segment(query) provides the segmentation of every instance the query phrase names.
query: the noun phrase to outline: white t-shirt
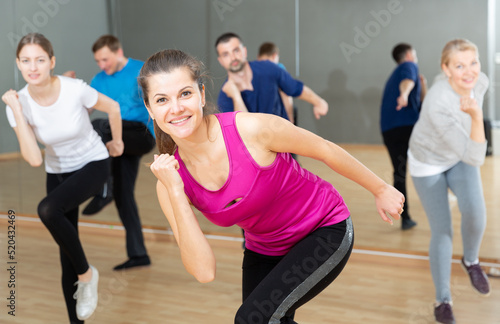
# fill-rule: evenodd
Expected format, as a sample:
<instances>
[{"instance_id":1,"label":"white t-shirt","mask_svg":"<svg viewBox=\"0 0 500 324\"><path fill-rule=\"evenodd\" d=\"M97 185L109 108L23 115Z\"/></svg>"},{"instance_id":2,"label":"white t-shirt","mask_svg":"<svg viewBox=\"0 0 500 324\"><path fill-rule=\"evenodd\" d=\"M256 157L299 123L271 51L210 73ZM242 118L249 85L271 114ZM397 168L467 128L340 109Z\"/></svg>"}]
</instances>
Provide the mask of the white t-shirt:
<instances>
[{"instance_id":1,"label":"white t-shirt","mask_svg":"<svg viewBox=\"0 0 500 324\"><path fill-rule=\"evenodd\" d=\"M408 152L408 162L410 175L413 177L424 177L437 175L442 173L452 168L456 163L449 165L433 165L426 163L418 161L413 155L409 149Z\"/></svg>"},{"instance_id":2,"label":"white t-shirt","mask_svg":"<svg viewBox=\"0 0 500 324\"><path fill-rule=\"evenodd\" d=\"M96 104L98 99L98 92L83 81L62 76L58 76L61 85L59 97L55 103L49 106L40 106L32 99L26 86L18 92L23 114L27 122L31 126L38 141L45 146L45 168L48 173L63 173L75 171L80 169L89 162L106 159L109 155L107 150L100 137L94 130L90 121L88 110ZM16 122L11 108L7 105L6 112L11 127L16 127Z\"/></svg>"}]
</instances>

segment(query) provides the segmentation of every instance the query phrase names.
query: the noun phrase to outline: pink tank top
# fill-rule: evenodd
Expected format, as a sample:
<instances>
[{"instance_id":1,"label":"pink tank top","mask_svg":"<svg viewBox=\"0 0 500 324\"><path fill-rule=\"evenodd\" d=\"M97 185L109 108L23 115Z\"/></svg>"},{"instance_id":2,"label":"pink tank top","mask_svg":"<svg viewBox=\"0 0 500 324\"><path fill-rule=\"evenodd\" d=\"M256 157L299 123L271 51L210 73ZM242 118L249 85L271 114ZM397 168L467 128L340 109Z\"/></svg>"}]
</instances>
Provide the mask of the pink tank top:
<instances>
[{"instance_id":1,"label":"pink tank top","mask_svg":"<svg viewBox=\"0 0 500 324\"><path fill-rule=\"evenodd\" d=\"M176 150L175 155L180 165L179 173L184 182L185 193L196 208L214 224L225 227L237 225L245 230L246 247L258 253L275 256L284 255L299 241L317 228L341 222L349 217L349 211L342 198L335 188L329 183L303 168L287 153L278 153L272 165L263 167L257 164L248 151L241 138L235 124L236 112L216 114L221 126L229 161L229 175L224 185L217 191L208 190L198 183L190 174Z\"/></svg>"}]
</instances>

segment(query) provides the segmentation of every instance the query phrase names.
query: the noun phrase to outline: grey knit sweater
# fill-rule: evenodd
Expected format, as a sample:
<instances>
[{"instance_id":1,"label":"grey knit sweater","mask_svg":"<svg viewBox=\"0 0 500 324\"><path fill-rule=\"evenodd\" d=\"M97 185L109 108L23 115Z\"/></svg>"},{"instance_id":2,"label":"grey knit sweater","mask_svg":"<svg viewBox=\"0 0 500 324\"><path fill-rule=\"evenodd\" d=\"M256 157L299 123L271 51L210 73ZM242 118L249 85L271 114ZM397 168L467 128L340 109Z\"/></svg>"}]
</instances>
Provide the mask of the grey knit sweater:
<instances>
[{"instance_id":1,"label":"grey knit sweater","mask_svg":"<svg viewBox=\"0 0 500 324\"><path fill-rule=\"evenodd\" d=\"M419 119L414 127L410 140L410 152L418 161L433 165L451 165L460 161L475 166L483 165L487 147L487 142L479 143L470 139L471 123L470 115L460 110L460 97L452 88L447 80L438 80L429 90L424 99ZM488 88L489 80L482 72L474 89L474 96L480 108L482 106L484 94Z\"/></svg>"}]
</instances>

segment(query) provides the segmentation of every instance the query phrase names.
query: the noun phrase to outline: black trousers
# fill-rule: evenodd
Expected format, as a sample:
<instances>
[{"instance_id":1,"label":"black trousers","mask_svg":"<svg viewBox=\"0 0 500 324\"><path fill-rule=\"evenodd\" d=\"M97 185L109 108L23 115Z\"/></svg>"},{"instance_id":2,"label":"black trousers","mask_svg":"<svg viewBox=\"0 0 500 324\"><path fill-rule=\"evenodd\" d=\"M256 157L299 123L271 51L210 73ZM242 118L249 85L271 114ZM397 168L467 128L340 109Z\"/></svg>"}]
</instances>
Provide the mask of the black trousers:
<instances>
[{"instance_id":1,"label":"black trousers","mask_svg":"<svg viewBox=\"0 0 500 324\"><path fill-rule=\"evenodd\" d=\"M354 234L352 224L352 220L349 218L343 222L330 226L320 228L310 234L297 244L284 256L266 256L247 249L244 252L243 267L243 303L236 314L234 323L241 324L286 323L296 323L293 319L295 310L316 296L330 284L341 272L349 259L353 246Z\"/></svg>"},{"instance_id":2,"label":"black trousers","mask_svg":"<svg viewBox=\"0 0 500 324\"><path fill-rule=\"evenodd\" d=\"M142 231L142 227L136 202L134 192L141 157L152 150L155 145L155 139L144 124L137 122L122 120L122 136L124 144L124 152L122 156L112 158L112 168L111 172L113 179L113 194L116 206L122 223L126 231L126 245L128 258L144 256L147 254ZM97 119L92 122L94 128L101 137L104 143L108 142L112 139L110 127L108 119Z\"/></svg>"},{"instance_id":3,"label":"black trousers","mask_svg":"<svg viewBox=\"0 0 500 324\"><path fill-rule=\"evenodd\" d=\"M102 187L110 173L110 160L106 159L89 163L79 170L71 173L53 174L48 173L46 185L47 195L38 205L38 213L41 220L59 246L60 252L60 260L62 268L62 286L68 313L71 323L84 323L76 317L76 301L73 297L77 287L73 285L78 279L78 275L87 272L89 266L80 241L78 231L78 206L82 203L102 190Z\"/></svg>"},{"instance_id":4,"label":"black trousers","mask_svg":"<svg viewBox=\"0 0 500 324\"><path fill-rule=\"evenodd\" d=\"M413 126L406 126L402 127L398 127L382 133L384 143L389 153L393 167L393 186L405 196L404 209L403 213L401 215L402 219L406 219L410 218L406 186L407 162L407 154L409 146L409 140L412 132Z\"/></svg>"}]
</instances>

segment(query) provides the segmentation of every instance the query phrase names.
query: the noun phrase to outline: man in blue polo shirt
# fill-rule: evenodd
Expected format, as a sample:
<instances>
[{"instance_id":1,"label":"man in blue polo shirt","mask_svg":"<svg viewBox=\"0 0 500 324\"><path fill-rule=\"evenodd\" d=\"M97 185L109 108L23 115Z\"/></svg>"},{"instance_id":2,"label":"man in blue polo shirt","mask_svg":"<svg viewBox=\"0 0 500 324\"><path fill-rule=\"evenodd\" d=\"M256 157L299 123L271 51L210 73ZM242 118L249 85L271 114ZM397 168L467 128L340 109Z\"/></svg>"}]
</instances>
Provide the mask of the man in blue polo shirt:
<instances>
[{"instance_id":1,"label":"man in blue polo shirt","mask_svg":"<svg viewBox=\"0 0 500 324\"><path fill-rule=\"evenodd\" d=\"M99 211L113 199L126 232L126 247L129 260L117 266L113 270L120 270L140 266L146 266L151 263L145 247L141 223L134 195L134 190L141 157L153 149L155 144L153 121L149 121L149 115L143 101L137 78L144 62L125 57L119 40L111 35L103 35L95 42L92 49L96 63L102 71L95 76L91 82L91 86L100 92L117 101L120 105L123 128L122 132L123 140L125 146L123 155L112 159L112 186L112 190L104 190L104 195L96 196L84 210L83 214L90 215ZM92 122L95 130L99 133L105 143L109 141L110 131L110 126L107 119L97 119Z\"/></svg>"},{"instance_id":2,"label":"man in blue polo shirt","mask_svg":"<svg viewBox=\"0 0 500 324\"><path fill-rule=\"evenodd\" d=\"M307 101L313 105L313 112L317 120L328 112L328 103L300 81L293 78L289 73L272 62L266 60L247 62L247 51L239 36L233 33L225 33L218 38L215 44L219 63L228 72L228 77L219 94L218 101L218 107L222 112L235 111L242 111L266 113L272 114L289 119L279 93L280 89L286 94Z\"/></svg>"},{"instance_id":3,"label":"man in blue polo shirt","mask_svg":"<svg viewBox=\"0 0 500 324\"><path fill-rule=\"evenodd\" d=\"M398 64L386 83L382 99L380 124L384 143L389 153L394 170L393 175L394 187L400 191L406 197L406 188L407 154L410 136L413 128L419 117L420 108L427 89L425 80L418 70L416 51L408 44L402 43L395 46L392 52L393 59ZM401 228L406 230L416 226L416 222L410 218L407 199L406 198L401 216L402 221Z\"/></svg>"}]
</instances>

